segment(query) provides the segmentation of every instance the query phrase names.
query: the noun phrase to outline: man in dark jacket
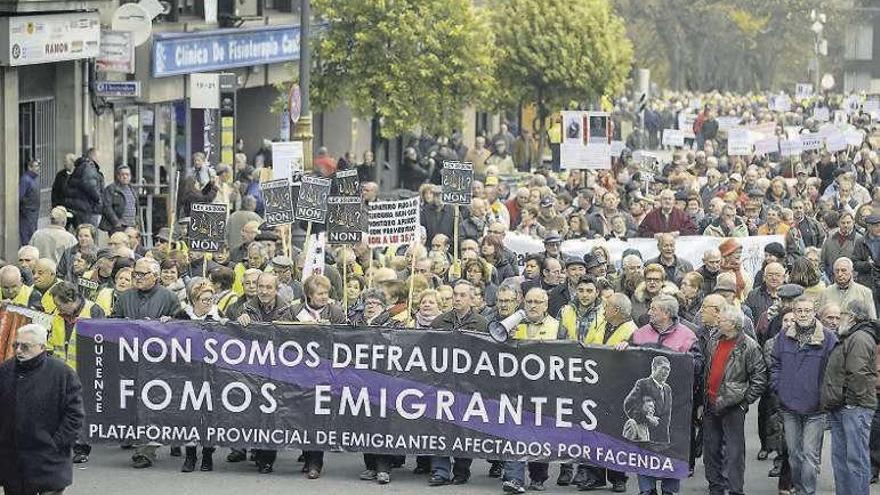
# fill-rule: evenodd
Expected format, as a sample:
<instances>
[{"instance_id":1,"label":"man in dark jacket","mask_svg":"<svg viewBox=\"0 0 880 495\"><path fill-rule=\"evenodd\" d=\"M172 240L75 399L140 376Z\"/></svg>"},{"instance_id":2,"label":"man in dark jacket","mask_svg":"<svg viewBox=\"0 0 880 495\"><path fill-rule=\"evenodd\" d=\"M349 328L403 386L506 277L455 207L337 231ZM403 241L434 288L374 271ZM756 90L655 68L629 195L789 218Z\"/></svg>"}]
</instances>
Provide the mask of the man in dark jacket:
<instances>
[{"instance_id":1,"label":"man in dark jacket","mask_svg":"<svg viewBox=\"0 0 880 495\"><path fill-rule=\"evenodd\" d=\"M692 264L676 255L676 237L668 233L664 233L657 236L657 246L660 253L658 257L648 260L646 264L656 263L663 267L666 273L666 279L678 286L685 275L693 270Z\"/></svg>"},{"instance_id":2,"label":"man in dark jacket","mask_svg":"<svg viewBox=\"0 0 880 495\"><path fill-rule=\"evenodd\" d=\"M74 169L67 183L68 196L65 205L74 215L74 222L77 226L81 223L88 223L98 226L102 209L102 191L104 187L104 179L96 163L86 155L76 160Z\"/></svg>"},{"instance_id":3,"label":"man in dark jacket","mask_svg":"<svg viewBox=\"0 0 880 495\"><path fill-rule=\"evenodd\" d=\"M840 325L839 341L829 357L822 388L822 406L828 413L832 437L832 464L834 473L835 493L844 494L865 495L869 494L870 467L869 440L871 419L877 406L876 383L877 378L876 361L876 349L880 339L880 325L869 317L868 310L862 302L853 301L845 308Z\"/></svg>"},{"instance_id":4,"label":"man in dark jacket","mask_svg":"<svg viewBox=\"0 0 880 495\"><path fill-rule=\"evenodd\" d=\"M20 244L23 245L27 244L37 228L40 206L40 190L39 181L40 161L35 159L28 162L27 168L21 176L19 187L19 222Z\"/></svg>"},{"instance_id":5,"label":"man in dark jacket","mask_svg":"<svg viewBox=\"0 0 880 495\"><path fill-rule=\"evenodd\" d=\"M461 280L453 288L453 309L437 317L432 324L432 329L444 330L454 332L463 330L472 331L487 332L488 324L487 320L473 309L474 286L467 281ZM450 484L462 485L467 483L470 477L471 458L455 458L453 464L448 457L432 456L431 461L431 474L428 485L435 486Z\"/></svg>"},{"instance_id":6,"label":"man in dark jacket","mask_svg":"<svg viewBox=\"0 0 880 495\"><path fill-rule=\"evenodd\" d=\"M113 306L112 314L113 318L140 319L159 319L163 316L173 317L180 309L179 299L175 294L158 284L160 273L160 266L156 261L150 258L141 258L135 262L132 274L133 289L128 290L119 295ZM133 467L138 468L144 468L151 467L156 456L156 450L160 445L154 441L148 444L140 445L132 457Z\"/></svg>"},{"instance_id":7,"label":"man in dark jacket","mask_svg":"<svg viewBox=\"0 0 880 495\"><path fill-rule=\"evenodd\" d=\"M852 261L857 277L856 281L872 290L874 295L875 309L880 298L880 215L870 215L865 218L868 228L866 234L856 242L853 251Z\"/></svg>"},{"instance_id":8,"label":"man in dark jacket","mask_svg":"<svg viewBox=\"0 0 880 495\"><path fill-rule=\"evenodd\" d=\"M76 158L75 154L69 153L65 157L62 169L58 171L53 182L51 193L51 206L53 207L65 204L68 192L67 191L67 185L69 178L73 171Z\"/></svg>"},{"instance_id":9,"label":"man in dark jacket","mask_svg":"<svg viewBox=\"0 0 880 495\"><path fill-rule=\"evenodd\" d=\"M115 182L104 188L102 197L103 213L99 228L106 231L110 234L123 230L127 227L136 225L138 204L136 192L130 183L131 179L131 172L128 166L122 165L115 170Z\"/></svg>"},{"instance_id":10,"label":"man in dark jacket","mask_svg":"<svg viewBox=\"0 0 880 495\"><path fill-rule=\"evenodd\" d=\"M433 162L433 158L420 159L415 148L409 147L404 150L404 156L400 168L400 175L401 187L413 191L417 191L422 184L430 181L435 169Z\"/></svg>"},{"instance_id":11,"label":"man in dark jacket","mask_svg":"<svg viewBox=\"0 0 880 495\"><path fill-rule=\"evenodd\" d=\"M757 400L764 392L767 382L766 367L762 351L755 341L743 333L741 311L729 305L719 316L717 333L709 340L705 353L707 362L704 371L705 395L705 407L703 433L704 442L703 453L709 491L712 495L744 493L745 447L744 423L748 405Z\"/></svg>"},{"instance_id":12,"label":"man in dark jacket","mask_svg":"<svg viewBox=\"0 0 880 495\"><path fill-rule=\"evenodd\" d=\"M821 389L828 357L837 342L836 334L826 329L816 318L812 296L802 295L794 301L795 325L786 329L776 338L771 352L770 369L770 381L772 390L778 399L784 424L784 429L792 480L797 494L815 495L821 463L821 450L825 427L825 415L820 406Z\"/></svg>"},{"instance_id":13,"label":"man in dark jacket","mask_svg":"<svg viewBox=\"0 0 880 495\"><path fill-rule=\"evenodd\" d=\"M436 234L444 234L449 238L453 238L454 214L453 205L443 204L441 200L441 191L438 185L424 192L420 215L420 224L424 226L426 230L426 239L433 239Z\"/></svg>"},{"instance_id":14,"label":"man in dark jacket","mask_svg":"<svg viewBox=\"0 0 880 495\"><path fill-rule=\"evenodd\" d=\"M35 323L20 328L13 344L15 357L0 365L0 484L8 495L43 493L60 493L72 483L71 448L83 423L84 415L80 381L75 372L62 361L48 356L46 352L47 330Z\"/></svg>"}]
</instances>

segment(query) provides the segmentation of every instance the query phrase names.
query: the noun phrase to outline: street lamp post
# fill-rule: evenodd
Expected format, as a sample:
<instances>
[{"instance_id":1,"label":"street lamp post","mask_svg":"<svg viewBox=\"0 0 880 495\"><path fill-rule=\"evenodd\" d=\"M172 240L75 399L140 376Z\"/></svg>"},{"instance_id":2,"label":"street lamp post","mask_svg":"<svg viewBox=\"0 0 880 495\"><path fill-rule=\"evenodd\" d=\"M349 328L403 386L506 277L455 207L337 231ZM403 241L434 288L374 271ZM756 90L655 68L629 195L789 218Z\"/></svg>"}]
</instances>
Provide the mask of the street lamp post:
<instances>
[{"instance_id":1,"label":"street lamp post","mask_svg":"<svg viewBox=\"0 0 880 495\"><path fill-rule=\"evenodd\" d=\"M313 168L313 148L312 117L310 109L310 82L311 52L309 43L311 18L310 9L310 0L301 0L300 15L300 34L299 83L301 94L301 115L295 126L294 133L294 139L303 142L304 160L304 172L309 173Z\"/></svg>"},{"instance_id":2,"label":"street lamp post","mask_svg":"<svg viewBox=\"0 0 880 495\"><path fill-rule=\"evenodd\" d=\"M822 33L827 19L825 13L817 13L814 8L810 14L810 18L813 23L810 28L814 35L814 79L815 83L814 85L815 91L819 91L820 85L820 55L827 55L827 40L822 37Z\"/></svg>"}]
</instances>

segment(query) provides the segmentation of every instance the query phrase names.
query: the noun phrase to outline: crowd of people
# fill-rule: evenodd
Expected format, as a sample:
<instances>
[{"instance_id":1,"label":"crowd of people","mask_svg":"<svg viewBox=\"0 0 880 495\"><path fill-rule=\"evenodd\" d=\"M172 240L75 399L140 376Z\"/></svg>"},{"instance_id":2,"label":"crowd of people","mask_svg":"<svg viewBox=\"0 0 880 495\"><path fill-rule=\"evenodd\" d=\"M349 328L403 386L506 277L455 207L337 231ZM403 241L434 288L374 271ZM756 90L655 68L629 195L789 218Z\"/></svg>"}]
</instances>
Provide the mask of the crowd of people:
<instances>
[{"instance_id":1,"label":"crowd of people","mask_svg":"<svg viewBox=\"0 0 880 495\"><path fill-rule=\"evenodd\" d=\"M374 327L486 332L489 324L524 312L509 334L513 340L567 340L626 351L629 347L652 347L693 355L695 380L691 433L690 471L701 456L710 494L744 493L746 412L755 404L760 444L757 460L769 460L769 475L778 478L779 493L816 494L823 438L829 424L836 493L866 494L880 471L880 424L876 356L880 333L876 310L880 294L880 170L877 116L860 109L846 110L845 124L828 122L813 116L845 109L843 97L816 97L794 103L790 111L775 111L765 95L665 94L639 116L633 102L619 101L612 114L615 139L627 143L610 170L566 170L558 154L558 122L548 131L552 157L543 161L534 137L503 125L495 136L478 136L473 150L464 145L462 136L413 138L403 155L399 195L418 194L421 199L421 243L372 250L367 244L330 246L321 273L305 274L306 256L290 244L290 229L265 226L259 180L271 177L270 164L238 154L233 165L211 165L198 153L178 190L177 218L185 220L193 203L218 202L230 205L227 245L214 254L187 248L185 221L160 230L153 239L142 239L130 169L118 166L113 183L104 187L93 153L69 161L58 177L48 226L37 229L32 210L22 210L22 249L0 271L3 302L51 314L50 331L29 326L18 332L14 358L0 366L0 459L0 480L9 494L32 488L60 490L70 483L69 462L87 463L91 448L77 430L83 419L76 387L76 321L89 318L232 321L244 326L259 322L291 321ZM737 117L739 126L772 126L776 136L823 132L827 125L860 133L864 139L836 153L821 149L787 157L777 153L730 156L718 116ZM489 460L488 470L507 494L546 489L548 463ZM440 171L446 159L474 162L473 201L459 212L441 200ZM628 474L585 464L562 464L556 485L627 492ZM314 174L331 178L336 170L358 169L365 204L381 198L371 153L359 164L350 152L337 161L321 148L314 160ZM418 456L415 469L433 486L468 483L472 459ZM35 376L31 383L62 391L63 405L34 418L11 413L30 404L11 386L14 377ZM386 484L404 461L401 457L366 453L361 479ZM171 446L171 455L183 456L182 472L214 470L213 445ZM657 130L680 127L693 99L699 99L686 147L662 150ZM743 236L782 236L766 244L762 269L753 275L742 266ZM637 425L670 403L662 398L626 407L632 439L650 436ZM254 462L258 473L271 473L276 451L232 449L226 462ZM724 238L695 262L679 256L682 235ZM650 259L634 248L615 256L601 241L655 238L659 255ZM642 495L679 493L681 481L637 475L637 490ZM133 446L132 466L147 469L157 461L158 443ZM299 459L309 480L322 476L324 452L304 451ZM505 240L514 233L542 240L543 251L514 253ZM572 256L562 248L565 240L598 239L586 256ZM32 196L34 162L21 189L22 202ZM32 452L50 452L43 470L35 473ZM67 363L69 374L57 367L47 353Z\"/></svg>"}]
</instances>

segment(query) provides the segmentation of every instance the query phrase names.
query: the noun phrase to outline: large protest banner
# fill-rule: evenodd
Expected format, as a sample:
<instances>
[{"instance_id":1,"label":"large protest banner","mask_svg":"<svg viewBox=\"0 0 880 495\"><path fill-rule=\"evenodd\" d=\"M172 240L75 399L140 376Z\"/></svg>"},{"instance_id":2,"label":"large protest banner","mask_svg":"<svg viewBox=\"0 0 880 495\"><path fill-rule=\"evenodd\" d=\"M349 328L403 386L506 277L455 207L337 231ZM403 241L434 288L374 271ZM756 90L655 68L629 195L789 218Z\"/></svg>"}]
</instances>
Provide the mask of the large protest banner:
<instances>
[{"instance_id":1,"label":"large protest banner","mask_svg":"<svg viewBox=\"0 0 880 495\"><path fill-rule=\"evenodd\" d=\"M676 478L687 478L694 360L690 356L645 349L623 352L562 341L497 343L485 334L304 325L256 324L245 327L195 322L84 320L78 324L78 370L82 382L86 419L85 432L91 442L133 443L147 440L176 445L191 441L208 445L266 448L340 449L395 454L452 455L458 457L586 462L622 471Z\"/></svg>"},{"instance_id":2,"label":"large protest banner","mask_svg":"<svg viewBox=\"0 0 880 495\"><path fill-rule=\"evenodd\" d=\"M584 239L565 240L559 248L563 254L580 258L597 246L602 246L608 250L611 260L619 268L623 253L628 249L634 249L640 252L644 261L659 256L656 240L651 238L634 238L624 241L617 239ZM741 262L743 270L751 276L755 276L763 266L764 254L764 247L771 242L784 243L784 236L772 235L774 236L755 236L735 238L743 247ZM676 256L689 262L697 269L703 265L702 256L707 250L718 247L726 238L710 236L681 236L676 240ZM526 255L543 252L544 248L541 240L521 234L508 232L503 242L504 246L515 253L520 267L524 266Z\"/></svg>"}]
</instances>

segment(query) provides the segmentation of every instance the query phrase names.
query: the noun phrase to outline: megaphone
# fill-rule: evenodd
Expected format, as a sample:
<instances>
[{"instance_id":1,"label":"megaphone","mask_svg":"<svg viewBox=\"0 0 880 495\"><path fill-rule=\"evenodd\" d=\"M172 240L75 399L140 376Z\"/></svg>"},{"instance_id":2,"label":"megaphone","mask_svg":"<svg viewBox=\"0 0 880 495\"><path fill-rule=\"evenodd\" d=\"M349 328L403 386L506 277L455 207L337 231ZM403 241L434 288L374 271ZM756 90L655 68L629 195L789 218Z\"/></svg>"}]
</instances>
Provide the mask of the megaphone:
<instances>
[{"instance_id":1,"label":"megaphone","mask_svg":"<svg viewBox=\"0 0 880 495\"><path fill-rule=\"evenodd\" d=\"M511 333L522 320L527 316L523 309L519 309L509 316L499 322L495 321L489 323L488 328L490 334L493 339L499 342L506 342L510 337Z\"/></svg>"}]
</instances>

